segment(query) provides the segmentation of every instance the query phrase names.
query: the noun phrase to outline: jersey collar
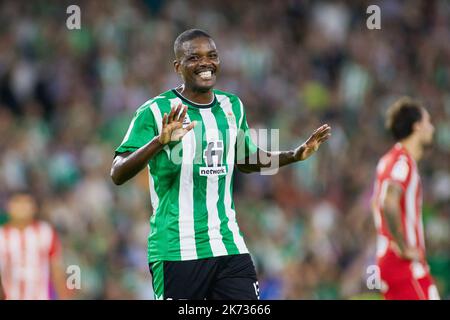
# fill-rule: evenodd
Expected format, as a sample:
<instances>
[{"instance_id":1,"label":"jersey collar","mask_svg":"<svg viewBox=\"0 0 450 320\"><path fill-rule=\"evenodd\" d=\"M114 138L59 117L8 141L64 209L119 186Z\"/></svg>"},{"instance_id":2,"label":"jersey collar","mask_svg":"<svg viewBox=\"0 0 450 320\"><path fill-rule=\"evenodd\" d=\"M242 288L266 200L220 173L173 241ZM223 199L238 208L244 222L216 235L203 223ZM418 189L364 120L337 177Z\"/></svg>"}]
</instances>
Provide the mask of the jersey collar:
<instances>
[{"instance_id":1,"label":"jersey collar","mask_svg":"<svg viewBox=\"0 0 450 320\"><path fill-rule=\"evenodd\" d=\"M210 108L214 106L216 104L217 100L215 93L213 91L213 99L210 103L206 104L202 104L196 103L188 99L178 92L176 89L180 88L178 87L173 89L172 88L172 92L179 98L186 103L194 107L203 109L206 108Z\"/></svg>"}]
</instances>

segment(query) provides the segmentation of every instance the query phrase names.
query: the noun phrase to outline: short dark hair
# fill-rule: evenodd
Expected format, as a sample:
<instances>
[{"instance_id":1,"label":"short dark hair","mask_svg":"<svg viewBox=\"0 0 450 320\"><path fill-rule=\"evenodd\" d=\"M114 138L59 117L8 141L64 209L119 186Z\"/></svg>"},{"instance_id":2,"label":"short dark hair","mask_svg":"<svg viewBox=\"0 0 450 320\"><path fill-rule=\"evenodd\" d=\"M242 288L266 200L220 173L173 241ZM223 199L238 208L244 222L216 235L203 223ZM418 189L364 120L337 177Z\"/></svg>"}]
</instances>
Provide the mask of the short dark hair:
<instances>
[{"instance_id":1,"label":"short dark hair","mask_svg":"<svg viewBox=\"0 0 450 320\"><path fill-rule=\"evenodd\" d=\"M210 38L211 40L211 36L206 32L200 29L190 29L181 33L176 39L174 43L174 53L177 58L178 54L177 54L180 50L183 44L184 43L193 39L201 37Z\"/></svg>"},{"instance_id":2,"label":"short dark hair","mask_svg":"<svg viewBox=\"0 0 450 320\"><path fill-rule=\"evenodd\" d=\"M410 135L413 131L413 125L417 122L421 121L422 117L422 113L424 108L422 104L418 101L414 100L409 97L402 97L392 104L387 111L386 123L386 127L391 133L396 141L402 140Z\"/></svg>"}]
</instances>

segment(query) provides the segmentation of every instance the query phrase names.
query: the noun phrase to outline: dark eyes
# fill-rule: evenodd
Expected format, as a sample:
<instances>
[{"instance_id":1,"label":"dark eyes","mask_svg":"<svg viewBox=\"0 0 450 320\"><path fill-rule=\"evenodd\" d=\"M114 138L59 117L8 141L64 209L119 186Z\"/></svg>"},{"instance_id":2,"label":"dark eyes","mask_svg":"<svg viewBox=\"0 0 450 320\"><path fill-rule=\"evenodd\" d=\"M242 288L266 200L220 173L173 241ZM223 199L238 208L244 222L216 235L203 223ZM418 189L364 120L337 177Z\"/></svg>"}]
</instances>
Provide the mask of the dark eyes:
<instances>
[{"instance_id":1,"label":"dark eyes","mask_svg":"<svg viewBox=\"0 0 450 320\"><path fill-rule=\"evenodd\" d=\"M194 62L199 60L201 58L198 56L190 56L189 58L188 56L188 61L190 61ZM208 54L208 56L210 59L217 59L218 57L217 53L212 53Z\"/></svg>"}]
</instances>

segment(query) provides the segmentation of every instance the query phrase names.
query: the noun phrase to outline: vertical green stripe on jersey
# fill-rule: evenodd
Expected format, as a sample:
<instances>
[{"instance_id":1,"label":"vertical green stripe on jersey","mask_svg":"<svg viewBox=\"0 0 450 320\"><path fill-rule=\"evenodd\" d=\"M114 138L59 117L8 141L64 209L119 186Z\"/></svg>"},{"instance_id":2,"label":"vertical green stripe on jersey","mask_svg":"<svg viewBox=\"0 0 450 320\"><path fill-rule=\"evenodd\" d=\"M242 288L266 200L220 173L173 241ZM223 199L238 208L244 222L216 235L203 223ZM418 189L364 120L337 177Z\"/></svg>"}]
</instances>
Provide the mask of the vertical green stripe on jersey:
<instances>
[{"instance_id":1,"label":"vertical green stripe on jersey","mask_svg":"<svg viewBox=\"0 0 450 320\"><path fill-rule=\"evenodd\" d=\"M233 235L233 239L238 249L239 253L249 253L241 233L237 224L236 215L232 198L233 186L232 187L233 179L233 174L235 159L235 148L237 132L239 128L239 119L242 118L243 111L240 105L240 100L229 96L230 95L217 95L218 101L220 101L222 108L226 114L233 114L236 122L236 130L229 130L230 135L230 140L229 144L234 146L230 148L227 154L227 163L234 164L229 166L229 171L226 177L224 197L225 212L228 218L228 227L231 231ZM240 110L238 119L237 115L237 110Z\"/></svg>"},{"instance_id":2,"label":"vertical green stripe on jersey","mask_svg":"<svg viewBox=\"0 0 450 320\"><path fill-rule=\"evenodd\" d=\"M155 300L163 300L164 298L164 261L157 261L151 264L152 273L153 291L154 289Z\"/></svg>"}]
</instances>

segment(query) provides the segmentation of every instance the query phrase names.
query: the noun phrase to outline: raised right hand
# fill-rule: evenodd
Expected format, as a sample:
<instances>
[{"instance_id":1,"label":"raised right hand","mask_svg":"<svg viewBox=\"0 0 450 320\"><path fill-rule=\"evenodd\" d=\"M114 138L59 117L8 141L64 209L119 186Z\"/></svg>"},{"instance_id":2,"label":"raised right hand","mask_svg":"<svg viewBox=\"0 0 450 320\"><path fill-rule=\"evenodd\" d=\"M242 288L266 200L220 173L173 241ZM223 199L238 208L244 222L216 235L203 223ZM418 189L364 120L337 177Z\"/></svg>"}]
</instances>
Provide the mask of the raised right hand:
<instances>
[{"instance_id":1,"label":"raised right hand","mask_svg":"<svg viewBox=\"0 0 450 320\"><path fill-rule=\"evenodd\" d=\"M183 122L185 118L187 111L188 107L183 105L181 103L174 108L173 107L168 116L165 112L162 121L162 129L158 139L160 143L164 145L170 142L175 141L180 141L184 136L188 132L195 127L196 121L191 122L191 123L183 129Z\"/></svg>"}]
</instances>

